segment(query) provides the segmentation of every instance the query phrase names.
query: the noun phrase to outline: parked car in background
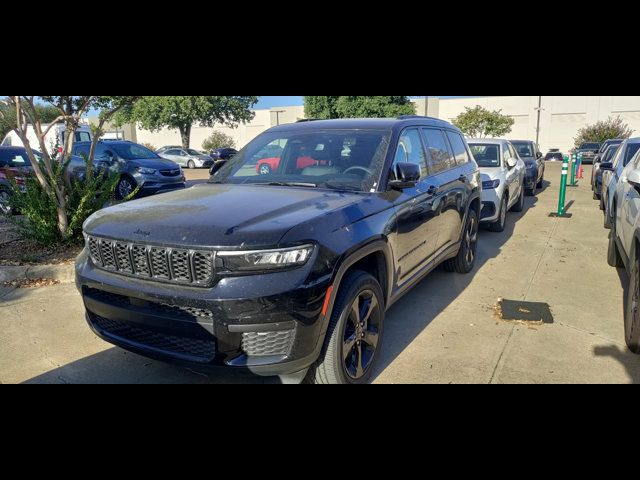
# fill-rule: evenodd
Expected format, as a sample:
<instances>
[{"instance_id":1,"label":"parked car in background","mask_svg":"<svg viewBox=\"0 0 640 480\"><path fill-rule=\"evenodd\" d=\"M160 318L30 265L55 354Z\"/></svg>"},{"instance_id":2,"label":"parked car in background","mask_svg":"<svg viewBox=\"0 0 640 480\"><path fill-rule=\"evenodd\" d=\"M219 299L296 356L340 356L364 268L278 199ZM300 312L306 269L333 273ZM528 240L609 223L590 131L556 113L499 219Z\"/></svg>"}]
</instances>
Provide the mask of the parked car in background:
<instances>
[{"instance_id":1,"label":"parked car in background","mask_svg":"<svg viewBox=\"0 0 640 480\"><path fill-rule=\"evenodd\" d=\"M542 189L544 182L545 168L545 162L538 146L534 141L520 141L510 141L515 148L520 157L524 162L526 167L525 184L525 189L528 195L535 197L537 189Z\"/></svg>"},{"instance_id":2,"label":"parked car in background","mask_svg":"<svg viewBox=\"0 0 640 480\"><path fill-rule=\"evenodd\" d=\"M176 148L178 149L169 149L160 154L161 157L172 161L182 166L190 169L203 168L212 168L214 161L210 156L202 152L192 149Z\"/></svg>"},{"instance_id":3,"label":"parked car in background","mask_svg":"<svg viewBox=\"0 0 640 480\"><path fill-rule=\"evenodd\" d=\"M625 267L629 277L629 284L624 315L625 339L628 347L634 354L640 354L640 214L640 151L635 154L622 171L617 183L614 207L612 218L608 252L608 262L612 267L621 268Z\"/></svg>"},{"instance_id":4,"label":"parked car in background","mask_svg":"<svg viewBox=\"0 0 640 480\"><path fill-rule=\"evenodd\" d=\"M590 164L594 163L595 159L599 152L602 144L593 142L595 143L585 143L580 146L574 153L578 155L582 154L582 164Z\"/></svg>"},{"instance_id":5,"label":"parked car in background","mask_svg":"<svg viewBox=\"0 0 640 480\"><path fill-rule=\"evenodd\" d=\"M66 128L65 124L58 124L50 129L45 139L45 143L50 154L56 153L60 154L64 145ZM93 138L90 127L82 125L77 128L75 138L75 142L91 142ZM22 140L14 131L10 131L5 137L2 143L2 146L24 147ZM32 149L40 150L40 145L34 130L32 126L29 126L27 132L27 138ZM43 125L43 129L48 128L48 125Z\"/></svg>"},{"instance_id":6,"label":"parked car in background","mask_svg":"<svg viewBox=\"0 0 640 480\"><path fill-rule=\"evenodd\" d=\"M505 140L487 139L468 139L467 142L480 169L482 182L482 208L480 218L481 223L487 224L492 232L501 232L505 229L508 210L520 212L524 209L525 193L524 185L526 168L524 163L511 143Z\"/></svg>"},{"instance_id":7,"label":"parked car in background","mask_svg":"<svg viewBox=\"0 0 640 480\"><path fill-rule=\"evenodd\" d=\"M601 168L601 164L608 164L612 162L621 144L610 144L605 151L597 156L592 171L592 189L594 192L594 199L599 200L601 199L603 186L603 176L604 172Z\"/></svg>"},{"instance_id":8,"label":"parked car in background","mask_svg":"<svg viewBox=\"0 0 640 480\"><path fill-rule=\"evenodd\" d=\"M618 183L624 169L635 155L640 149L640 137L626 140L621 144L612 162L606 164L601 162L600 168L603 172L603 184L604 184L606 171L611 172L606 176L607 188L603 190L603 195L607 195L604 199L605 215L605 228L611 228L615 217L617 208L621 199L617 195L617 191Z\"/></svg>"},{"instance_id":9,"label":"parked car in background","mask_svg":"<svg viewBox=\"0 0 640 480\"><path fill-rule=\"evenodd\" d=\"M169 160L162 158L152 151L143 146L127 141L107 141L105 142L98 142L94 158L94 167L96 171L107 170L120 175L120 179L116 189L116 196L120 199L126 198L139 188L138 196L143 196L185 188L185 178L180 166ZM80 142L74 145L73 154L81 157L88 158L91 142Z\"/></svg>"},{"instance_id":10,"label":"parked car in background","mask_svg":"<svg viewBox=\"0 0 640 480\"><path fill-rule=\"evenodd\" d=\"M11 205L11 198L14 192L10 182L14 180L21 191L26 191L26 178L32 174L33 170L30 160L23 147L16 147L0 146L0 213L7 215L16 213Z\"/></svg>"},{"instance_id":11,"label":"parked car in background","mask_svg":"<svg viewBox=\"0 0 640 480\"><path fill-rule=\"evenodd\" d=\"M76 283L84 299L88 322L95 333L106 341L147 356L188 365L201 371L211 365L246 370L258 375L303 378L322 383L360 384L370 379L383 345L385 311L441 263L451 272L470 273L476 261L481 187L479 170L460 131L444 121L408 115L395 119L318 121L279 126L264 132L223 165L204 186L107 208L85 222L86 247L76 262ZM256 155L274 141L283 145L278 171L262 176L255 171ZM324 152L329 164L300 167L297 159L307 151Z\"/></svg>"},{"instance_id":12,"label":"parked car in background","mask_svg":"<svg viewBox=\"0 0 640 480\"><path fill-rule=\"evenodd\" d=\"M564 160L564 154L558 150L556 151L551 151L547 153L545 157L545 161L556 161L563 162Z\"/></svg>"},{"instance_id":13,"label":"parked car in background","mask_svg":"<svg viewBox=\"0 0 640 480\"><path fill-rule=\"evenodd\" d=\"M602 161L602 157L607 150L610 146L619 146L623 141L623 139L610 139L603 142L594 160L594 163L600 162Z\"/></svg>"},{"instance_id":14,"label":"parked car in background","mask_svg":"<svg viewBox=\"0 0 640 480\"><path fill-rule=\"evenodd\" d=\"M233 148L219 148L211 151L209 155L214 161L223 160L228 160L237 154L239 152Z\"/></svg>"},{"instance_id":15,"label":"parked car in background","mask_svg":"<svg viewBox=\"0 0 640 480\"><path fill-rule=\"evenodd\" d=\"M183 148L182 145L178 145L174 146L164 146L154 152L160 155L168 150L177 149L181 149Z\"/></svg>"}]
</instances>

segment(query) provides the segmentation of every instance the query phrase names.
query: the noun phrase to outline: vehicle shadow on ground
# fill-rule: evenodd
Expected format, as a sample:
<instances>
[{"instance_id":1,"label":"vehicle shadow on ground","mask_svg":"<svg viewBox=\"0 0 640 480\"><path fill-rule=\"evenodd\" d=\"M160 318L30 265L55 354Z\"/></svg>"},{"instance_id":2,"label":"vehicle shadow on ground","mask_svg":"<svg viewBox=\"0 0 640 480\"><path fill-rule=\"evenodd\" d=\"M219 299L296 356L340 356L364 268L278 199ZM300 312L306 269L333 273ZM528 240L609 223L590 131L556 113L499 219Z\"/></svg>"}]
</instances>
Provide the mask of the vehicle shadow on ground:
<instances>
[{"instance_id":1,"label":"vehicle shadow on ground","mask_svg":"<svg viewBox=\"0 0 640 480\"><path fill-rule=\"evenodd\" d=\"M222 368L218 371L203 373L189 369L164 363L140 356L116 347L112 347L106 350L67 364L26 381L25 384L245 384L249 383L260 384L278 384L282 382L276 377L261 377L247 373Z\"/></svg>"},{"instance_id":2,"label":"vehicle shadow on ground","mask_svg":"<svg viewBox=\"0 0 640 480\"><path fill-rule=\"evenodd\" d=\"M521 213L509 212L506 229L501 233L494 233L481 228L475 269L469 274L462 275L445 272L442 268L438 268L418 284L389 310L386 317L383 346L380 351L373 377L375 379L398 358L407 347L450 305L472 284L477 273L488 261L499 256L503 246L511 237L518 222L522 220L529 210L535 208L538 202L538 197L525 197L525 209ZM489 303L498 299L488 299ZM407 315L409 309L413 314ZM545 190L549 182L545 182Z\"/></svg>"},{"instance_id":3,"label":"vehicle shadow on ground","mask_svg":"<svg viewBox=\"0 0 640 480\"><path fill-rule=\"evenodd\" d=\"M607 357L617 360L625 369L633 384L640 384L640 356L634 354L625 347L617 345L612 345L608 346L598 346L594 347L594 355L598 357ZM624 299L623 306L625 313L628 306L628 299L627 295L629 286L629 280L625 268L621 268L617 270L623 290Z\"/></svg>"}]
</instances>

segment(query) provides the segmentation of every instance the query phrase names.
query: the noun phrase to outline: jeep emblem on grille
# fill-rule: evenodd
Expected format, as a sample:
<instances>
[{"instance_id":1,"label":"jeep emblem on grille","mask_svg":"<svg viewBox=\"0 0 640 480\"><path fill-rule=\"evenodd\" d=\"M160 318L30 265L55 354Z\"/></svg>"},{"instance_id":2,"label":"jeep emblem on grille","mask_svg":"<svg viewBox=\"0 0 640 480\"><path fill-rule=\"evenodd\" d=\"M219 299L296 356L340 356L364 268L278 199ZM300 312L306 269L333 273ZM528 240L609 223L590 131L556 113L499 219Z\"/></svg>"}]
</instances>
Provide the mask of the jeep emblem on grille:
<instances>
[{"instance_id":1,"label":"jeep emblem on grille","mask_svg":"<svg viewBox=\"0 0 640 480\"><path fill-rule=\"evenodd\" d=\"M132 232L136 235L145 236L143 237L148 237L152 234L151 233L146 231L142 231L141 229L136 230L138 231Z\"/></svg>"}]
</instances>

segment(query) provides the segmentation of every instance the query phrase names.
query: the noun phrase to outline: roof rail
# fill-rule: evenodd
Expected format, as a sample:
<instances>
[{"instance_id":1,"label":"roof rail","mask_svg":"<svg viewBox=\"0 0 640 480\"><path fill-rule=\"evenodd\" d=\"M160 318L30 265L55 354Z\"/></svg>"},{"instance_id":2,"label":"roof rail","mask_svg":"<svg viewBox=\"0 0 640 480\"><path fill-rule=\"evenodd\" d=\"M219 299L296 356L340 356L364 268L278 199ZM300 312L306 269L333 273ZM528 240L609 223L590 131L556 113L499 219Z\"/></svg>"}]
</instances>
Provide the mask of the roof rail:
<instances>
[{"instance_id":1,"label":"roof rail","mask_svg":"<svg viewBox=\"0 0 640 480\"><path fill-rule=\"evenodd\" d=\"M295 122L297 123L302 123L309 122L318 121L318 119L300 119Z\"/></svg>"},{"instance_id":2,"label":"roof rail","mask_svg":"<svg viewBox=\"0 0 640 480\"><path fill-rule=\"evenodd\" d=\"M418 115L404 115L397 117L398 120L402 120L419 119L430 119L430 117Z\"/></svg>"}]
</instances>

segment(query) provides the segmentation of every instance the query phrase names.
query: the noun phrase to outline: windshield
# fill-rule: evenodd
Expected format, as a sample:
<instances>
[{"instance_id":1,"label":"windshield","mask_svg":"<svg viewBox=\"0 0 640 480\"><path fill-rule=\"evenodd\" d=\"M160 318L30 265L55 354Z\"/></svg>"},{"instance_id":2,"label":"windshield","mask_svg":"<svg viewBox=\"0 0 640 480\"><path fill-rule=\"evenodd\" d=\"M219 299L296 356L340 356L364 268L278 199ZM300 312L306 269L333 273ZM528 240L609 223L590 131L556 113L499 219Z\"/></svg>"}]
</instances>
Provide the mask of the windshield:
<instances>
[{"instance_id":1,"label":"windshield","mask_svg":"<svg viewBox=\"0 0 640 480\"><path fill-rule=\"evenodd\" d=\"M201 156L206 155L202 152L200 152L196 150L190 149L186 150L186 152L192 156Z\"/></svg>"},{"instance_id":2,"label":"windshield","mask_svg":"<svg viewBox=\"0 0 640 480\"><path fill-rule=\"evenodd\" d=\"M160 158L158 155L145 147L135 144L128 144L123 143L119 144L115 144L109 145L109 148L116 151L119 157L125 160L147 159L151 159Z\"/></svg>"},{"instance_id":3,"label":"windshield","mask_svg":"<svg viewBox=\"0 0 640 480\"><path fill-rule=\"evenodd\" d=\"M532 144L528 142L511 142L516 149L520 157L535 157L535 153Z\"/></svg>"},{"instance_id":4,"label":"windshield","mask_svg":"<svg viewBox=\"0 0 640 480\"><path fill-rule=\"evenodd\" d=\"M500 167L500 146L496 144L492 145L482 144L471 144L469 146L479 167L490 168Z\"/></svg>"},{"instance_id":5,"label":"windshield","mask_svg":"<svg viewBox=\"0 0 640 480\"><path fill-rule=\"evenodd\" d=\"M263 184L323 188L366 192L377 187L390 142L390 131L358 130L306 130L267 133L258 137L231 159L210 179L210 183L241 184Z\"/></svg>"},{"instance_id":6,"label":"windshield","mask_svg":"<svg viewBox=\"0 0 640 480\"><path fill-rule=\"evenodd\" d=\"M580 150L596 150L596 151L600 149L600 144L596 143L584 143L580 148Z\"/></svg>"}]
</instances>

